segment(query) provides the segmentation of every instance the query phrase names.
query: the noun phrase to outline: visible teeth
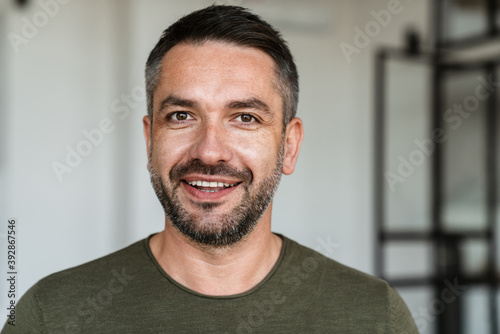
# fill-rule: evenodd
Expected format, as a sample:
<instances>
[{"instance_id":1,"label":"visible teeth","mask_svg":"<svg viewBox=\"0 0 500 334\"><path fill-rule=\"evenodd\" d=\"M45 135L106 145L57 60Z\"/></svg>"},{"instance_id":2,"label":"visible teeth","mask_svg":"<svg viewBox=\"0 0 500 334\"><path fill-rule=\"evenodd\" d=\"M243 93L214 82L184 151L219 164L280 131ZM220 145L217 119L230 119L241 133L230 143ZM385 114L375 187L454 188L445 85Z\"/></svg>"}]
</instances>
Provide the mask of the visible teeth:
<instances>
[{"instance_id":1,"label":"visible teeth","mask_svg":"<svg viewBox=\"0 0 500 334\"><path fill-rule=\"evenodd\" d=\"M203 181L197 180L199 181L194 181L188 182L189 185L194 186L200 187L204 187L209 188L207 187L214 188L231 187L237 184L231 184L220 182L213 182ZM208 190L206 191L210 191L212 190Z\"/></svg>"}]
</instances>

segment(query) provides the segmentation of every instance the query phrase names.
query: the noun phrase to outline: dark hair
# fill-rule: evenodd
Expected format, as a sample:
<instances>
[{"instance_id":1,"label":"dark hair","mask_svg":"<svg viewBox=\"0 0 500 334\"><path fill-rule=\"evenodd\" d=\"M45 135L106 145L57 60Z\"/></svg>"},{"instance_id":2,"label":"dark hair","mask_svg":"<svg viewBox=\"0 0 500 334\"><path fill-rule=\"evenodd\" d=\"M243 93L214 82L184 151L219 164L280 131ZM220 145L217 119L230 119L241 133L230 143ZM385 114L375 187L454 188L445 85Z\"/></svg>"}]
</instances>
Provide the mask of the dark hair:
<instances>
[{"instance_id":1,"label":"dark hair","mask_svg":"<svg viewBox=\"0 0 500 334\"><path fill-rule=\"evenodd\" d=\"M180 43L201 44L207 41L220 41L240 46L256 48L266 53L273 58L276 64L277 85L283 100L283 122L284 126L295 117L298 103L298 75L295 63L286 42L282 39L281 34L268 23L244 8L236 6L218 5L213 5L194 12L183 17L166 29L148 57L145 74L148 109L148 114L152 121L153 111L153 95L158 85L161 69L161 63L164 56L171 48Z\"/></svg>"}]
</instances>

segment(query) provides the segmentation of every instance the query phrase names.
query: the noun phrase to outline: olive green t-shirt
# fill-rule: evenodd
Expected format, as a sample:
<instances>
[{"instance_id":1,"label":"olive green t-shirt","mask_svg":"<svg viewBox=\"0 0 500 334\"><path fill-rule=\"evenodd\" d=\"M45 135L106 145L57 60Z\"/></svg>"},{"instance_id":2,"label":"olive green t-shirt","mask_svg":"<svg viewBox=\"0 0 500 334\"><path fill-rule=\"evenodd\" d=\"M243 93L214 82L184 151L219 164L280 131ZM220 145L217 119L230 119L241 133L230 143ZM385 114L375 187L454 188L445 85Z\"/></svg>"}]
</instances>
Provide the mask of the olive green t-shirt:
<instances>
[{"instance_id":1,"label":"olive green t-shirt","mask_svg":"<svg viewBox=\"0 0 500 334\"><path fill-rule=\"evenodd\" d=\"M46 277L33 286L21 299L16 307L15 327L6 323L1 333L231 333L418 333L414 322L406 306L396 291L380 280L340 264L283 236L283 244L279 259L269 274L256 286L244 293L228 296L211 296L200 294L181 285L164 272L151 253L148 238L100 259Z\"/></svg>"}]
</instances>

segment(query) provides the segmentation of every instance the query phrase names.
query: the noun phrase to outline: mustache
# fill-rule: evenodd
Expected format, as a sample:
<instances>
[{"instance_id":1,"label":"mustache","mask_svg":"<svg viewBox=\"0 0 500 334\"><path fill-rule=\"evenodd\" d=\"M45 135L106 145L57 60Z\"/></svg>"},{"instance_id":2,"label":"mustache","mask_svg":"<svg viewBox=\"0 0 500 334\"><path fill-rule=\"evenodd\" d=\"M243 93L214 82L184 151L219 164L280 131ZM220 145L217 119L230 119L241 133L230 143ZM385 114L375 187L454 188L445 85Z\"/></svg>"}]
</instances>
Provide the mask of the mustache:
<instances>
[{"instance_id":1,"label":"mustache","mask_svg":"<svg viewBox=\"0 0 500 334\"><path fill-rule=\"evenodd\" d=\"M193 174L199 174L224 176L238 179L251 183L253 180L253 174L249 168L247 167L240 170L224 162L220 162L216 165L208 165L199 160L200 159L195 159L188 162L174 166L171 170L169 174L170 180L174 182L180 182L186 175Z\"/></svg>"}]
</instances>

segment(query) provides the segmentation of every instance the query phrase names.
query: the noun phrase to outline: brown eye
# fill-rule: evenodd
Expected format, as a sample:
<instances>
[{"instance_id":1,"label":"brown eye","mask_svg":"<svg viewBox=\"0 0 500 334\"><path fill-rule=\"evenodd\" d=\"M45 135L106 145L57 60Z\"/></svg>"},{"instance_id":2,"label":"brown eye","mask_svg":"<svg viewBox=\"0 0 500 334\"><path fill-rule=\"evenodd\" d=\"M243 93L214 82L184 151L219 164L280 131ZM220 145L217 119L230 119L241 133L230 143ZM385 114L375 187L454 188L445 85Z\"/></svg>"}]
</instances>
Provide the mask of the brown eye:
<instances>
[{"instance_id":1,"label":"brown eye","mask_svg":"<svg viewBox=\"0 0 500 334\"><path fill-rule=\"evenodd\" d=\"M177 112L175 115L176 120L181 121L183 121L187 119L188 117L187 113L183 112Z\"/></svg>"},{"instance_id":2,"label":"brown eye","mask_svg":"<svg viewBox=\"0 0 500 334\"><path fill-rule=\"evenodd\" d=\"M181 122L190 119L190 115L186 112L177 112L170 114L170 116L168 118L173 121L177 121Z\"/></svg>"},{"instance_id":3,"label":"brown eye","mask_svg":"<svg viewBox=\"0 0 500 334\"><path fill-rule=\"evenodd\" d=\"M252 121L254 117L250 115L246 114L242 114L240 117L242 122L243 122L247 123L252 122Z\"/></svg>"}]
</instances>

